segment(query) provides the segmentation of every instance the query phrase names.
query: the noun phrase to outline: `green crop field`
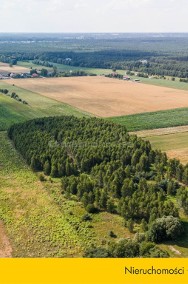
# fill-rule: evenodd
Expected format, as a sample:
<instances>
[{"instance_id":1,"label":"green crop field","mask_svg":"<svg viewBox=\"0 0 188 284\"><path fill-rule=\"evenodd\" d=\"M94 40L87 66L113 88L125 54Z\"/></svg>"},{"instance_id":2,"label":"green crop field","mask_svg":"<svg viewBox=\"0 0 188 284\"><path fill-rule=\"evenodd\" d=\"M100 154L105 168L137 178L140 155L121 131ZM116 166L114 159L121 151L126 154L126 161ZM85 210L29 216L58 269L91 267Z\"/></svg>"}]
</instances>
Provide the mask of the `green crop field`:
<instances>
[{"instance_id":1,"label":"green crop field","mask_svg":"<svg viewBox=\"0 0 188 284\"><path fill-rule=\"evenodd\" d=\"M84 116L88 116L89 114L80 111L66 104L58 102L52 99L47 98L31 91L16 87L17 86L12 86L1 81L0 86L1 89L8 89L9 93L16 92L22 100L28 101L28 105L25 105L5 95L0 94L0 130L5 130L11 125L18 122L22 122L29 119L40 117L50 116L65 115L74 115L79 117Z\"/></svg>"},{"instance_id":2,"label":"green crop field","mask_svg":"<svg viewBox=\"0 0 188 284\"><path fill-rule=\"evenodd\" d=\"M176 126L188 125L188 108L182 108L178 109L168 110L164 111L152 112L138 114L125 116L116 117L108 118L108 120L112 121L119 124L124 125L126 126L128 131L136 131L150 129L164 128Z\"/></svg>"}]
</instances>

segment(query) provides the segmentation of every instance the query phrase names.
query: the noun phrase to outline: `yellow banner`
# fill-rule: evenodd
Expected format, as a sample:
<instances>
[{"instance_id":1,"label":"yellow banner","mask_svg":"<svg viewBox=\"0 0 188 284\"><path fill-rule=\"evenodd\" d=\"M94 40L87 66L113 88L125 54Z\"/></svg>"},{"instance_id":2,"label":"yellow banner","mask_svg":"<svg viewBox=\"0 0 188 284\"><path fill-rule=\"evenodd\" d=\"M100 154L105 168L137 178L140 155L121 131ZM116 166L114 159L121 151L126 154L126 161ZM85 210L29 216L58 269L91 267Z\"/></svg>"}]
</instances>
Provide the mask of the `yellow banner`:
<instances>
[{"instance_id":1,"label":"yellow banner","mask_svg":"<svg viewBox=\"0 0 188 284\"><path fill-rule=\"evenodd\" d=\"M70 284L148 284L188 284L188 259L2 259L0 262L0 284Z\"/></svg>"}]
</instances>

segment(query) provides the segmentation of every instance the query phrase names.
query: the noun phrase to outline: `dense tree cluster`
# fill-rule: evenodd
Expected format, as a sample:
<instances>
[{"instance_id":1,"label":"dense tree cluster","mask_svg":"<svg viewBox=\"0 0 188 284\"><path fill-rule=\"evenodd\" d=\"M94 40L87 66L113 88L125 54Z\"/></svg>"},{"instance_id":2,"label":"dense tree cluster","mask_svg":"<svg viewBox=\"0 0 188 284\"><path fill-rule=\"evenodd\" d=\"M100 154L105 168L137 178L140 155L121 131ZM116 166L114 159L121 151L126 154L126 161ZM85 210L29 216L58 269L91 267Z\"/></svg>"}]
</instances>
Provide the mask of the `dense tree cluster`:
<instances>
[{"instance_id":1,"label":"dense tree cluster","mask_svg":"<svg viewBox=\"0 0 188 284\"><path fill-rule=\"evenodd\" d=\"M174 218L173 216L166 216L168 217L164 217L157 219L152 223L150 228L148 232L148 238L152 241L156 243L159 243L165 240L176 240L180 237L181 237L184 231L182 224L178 218Z\"/></svg>"},{"instance_id":2,"label":"dense tree cluster","mask_svg":"<svg viewBox=\"0 0 188 284\"><path fill-rule=\"evenodd\" d=\"M117 243L114 242L109 245L108 248L93 247L86 250L84 256L86 258L136 258L140 257L145 258L165 258L169 257L168 253L167 252L162 250L152 242L134 240L125 239L121 240Z\"/></svg>"},{"instance_id":3,"label":"dense tree cluster","mask_svg":"<svg viewBox=\"0 0 188 284\"><path fill-rule=\"evenodd\" d=\"M11 65L16 65L17 63L17 59L16 55L11 54L13 55L6 55L2 54L1 56L0 54L0 61L4 63L7 63Z\"/></svg>"},{"instance_id":4,"label":"dense tree cluster","mask_svg":"<svg viewBox=\"0 0 188 284\"><path fill-rule=\"evenodd\" d=\"M174 204L167 196L176 194L180 189L180 185L176 180L188 184L188 168L181 165L179 161L175 160L167 160L166 154L152 149L150 143L135 136L129 136L125 127L113 124L100 119L94 118L88 119L84 118L80 119L73 117L52 117L39 119L12 126L9 130L8 135L14 141L15 146L35 171L44 171L45 175L62 178L62 192L68 197L75 195L78 200L82 202L89 213L93 213L99 210L103 210L113 213L118 213L126 219L130 227L133 222L142 223L143 227L161 217L171 215L178 218L178 210Z\"/></svg>"}]
</instances>

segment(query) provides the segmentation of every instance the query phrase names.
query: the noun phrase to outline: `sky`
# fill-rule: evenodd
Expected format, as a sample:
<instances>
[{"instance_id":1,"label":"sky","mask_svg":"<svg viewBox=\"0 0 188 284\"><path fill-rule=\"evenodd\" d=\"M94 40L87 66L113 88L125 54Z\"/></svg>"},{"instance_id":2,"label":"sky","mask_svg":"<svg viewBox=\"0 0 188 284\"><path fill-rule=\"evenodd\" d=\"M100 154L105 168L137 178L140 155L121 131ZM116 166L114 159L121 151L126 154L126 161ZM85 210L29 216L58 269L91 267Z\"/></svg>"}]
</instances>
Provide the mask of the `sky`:
<instances>
[{"instance_id":1,"label":"sky","mask_svg":"<svg viewBox=\"0 0 188 284\"><path fill-rule=\"evenodd\" d=\"M187 15L188 7L188 0L0 0L0 32L63 32L79 32L83 33L88 32L110 32L114 33L129 32L188 32L188 19Z\"/></svg>"}]
</instances>

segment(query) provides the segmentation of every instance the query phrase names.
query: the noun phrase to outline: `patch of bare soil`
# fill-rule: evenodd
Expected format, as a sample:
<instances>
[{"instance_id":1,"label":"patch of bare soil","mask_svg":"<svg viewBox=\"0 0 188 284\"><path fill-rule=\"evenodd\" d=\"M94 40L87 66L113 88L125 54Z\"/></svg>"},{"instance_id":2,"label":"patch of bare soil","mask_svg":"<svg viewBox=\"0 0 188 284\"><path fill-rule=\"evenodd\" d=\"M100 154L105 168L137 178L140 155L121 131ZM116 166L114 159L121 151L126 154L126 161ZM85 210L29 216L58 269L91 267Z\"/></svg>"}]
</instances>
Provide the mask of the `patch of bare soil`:
<instances>
[{"instance_id":1,"label":"patch of bare soil","mask_svg":"<svg viewBox=\"0 0 188 284\"><path fill-rule=\"evenodd\" d=\"M4 226L2 221L0 221L0 258L11 258L12 256L12 248L8 238L6 234Z\"/></svg>"}]
</instances>

